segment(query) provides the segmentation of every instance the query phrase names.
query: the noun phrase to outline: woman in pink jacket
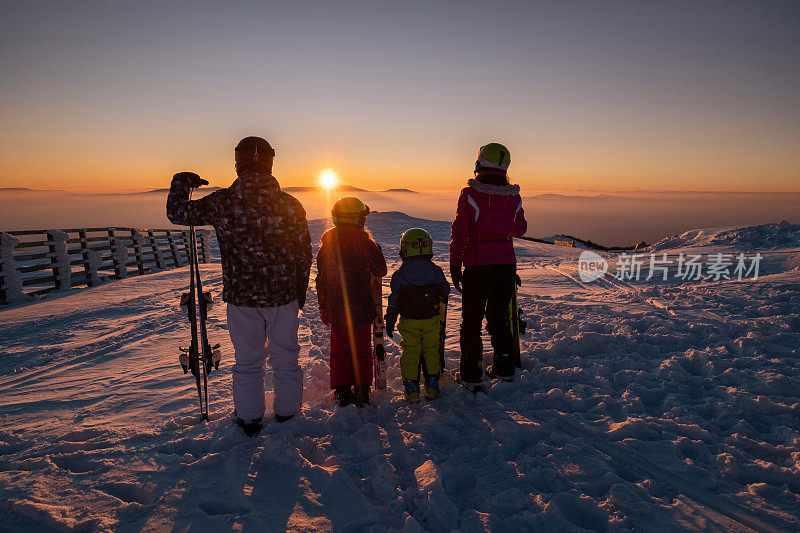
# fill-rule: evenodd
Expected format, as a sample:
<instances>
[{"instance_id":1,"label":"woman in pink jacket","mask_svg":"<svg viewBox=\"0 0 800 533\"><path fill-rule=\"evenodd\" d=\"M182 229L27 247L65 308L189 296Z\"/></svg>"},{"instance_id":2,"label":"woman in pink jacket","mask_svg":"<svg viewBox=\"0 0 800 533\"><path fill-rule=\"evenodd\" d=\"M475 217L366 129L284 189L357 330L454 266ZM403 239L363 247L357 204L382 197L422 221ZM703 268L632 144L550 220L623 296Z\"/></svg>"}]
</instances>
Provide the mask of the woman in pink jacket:
<instances>
[{"instance_id":1,"label":"woman in pink jacket","mask_svg":"<svg viewBox=\"0 0 800 533\"><path fill-rule=\"evenodd\" d=\"M510 357L513 339L511 334L508 311L513 293L516 274L516 259L512 238L524 235L527 227L518 186L509 183L507 172L510 161L510 154L507 148L497 143L490 143L480 148L475 170L475 176L461 192L455 220L452 225L450 251L450 271L454 286L462 293L462 322L460 336L461 357L460 368L461 383L472 392L480 392L483 369L481 327L485 315L493 349L493 374L507 381L514 379L514 365Z\"/></svg>"}]
</instances>

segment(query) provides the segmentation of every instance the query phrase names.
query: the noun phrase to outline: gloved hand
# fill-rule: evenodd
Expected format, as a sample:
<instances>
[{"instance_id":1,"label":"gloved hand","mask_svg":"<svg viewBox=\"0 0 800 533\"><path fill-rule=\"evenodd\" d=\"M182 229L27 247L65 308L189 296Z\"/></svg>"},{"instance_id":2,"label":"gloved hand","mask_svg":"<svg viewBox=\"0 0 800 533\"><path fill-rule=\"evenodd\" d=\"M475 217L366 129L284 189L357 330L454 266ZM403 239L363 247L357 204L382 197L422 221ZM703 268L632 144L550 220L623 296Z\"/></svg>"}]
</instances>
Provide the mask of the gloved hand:
<instances>
[{"instance_id":1,"label":"gloved hand","mask_svg":"<svg viewBox=\"0 0 800 533\"><path fill-rule=\"evenodd\" d=\"M523 284L519 275L515 273L515 281L517 286L519 287Z\"/></svg>"},{"instance_id":2,"label":"gloved hand","mask_svg":"<svg viewBox=\"0 0 800 533\"><path fill-rule=\"evenodd\" d=\"M462 292L462 286L461 286L463 279L463 275L460 267L453 264L451 264L450 267L451 278L454 286L456 290L460 293Z\"/></svg>"},{"instance_id":3,"label":"gloved hand","mask_svg":"<svg viewBox=\"0 0 800 533\"><path fill-rule=\"evenodd\" d=\"M187 180L191 188L198 188L203 185L208 185L209 182L207 180L200 178L200 176L195 173L191 172L179 172L173 176L173 180Z\"/></svg>"},{"instance_id":4,"label":"gloved hand","mask_svg":"<svg viewBox=\"0 0 800 533\"><path fill-rule=\"evenodd\" d=\"M384 317L384 324L387 336L392 339L395 326L396 321L398 316L398 312L396 308L391 306L387 306L387 311Z\"/></svg>"},{"instance_id":5,"label":"gloved hand","mask_svg":"<svg viewBox=\"0 0 800 533\"><path fill-rule=\"evenodd\" d=\"M307 296L307 285L303 283L299 283L297 287L297 298L299 309L302 310L305 304Z\"/></svg>"}]
</instances>

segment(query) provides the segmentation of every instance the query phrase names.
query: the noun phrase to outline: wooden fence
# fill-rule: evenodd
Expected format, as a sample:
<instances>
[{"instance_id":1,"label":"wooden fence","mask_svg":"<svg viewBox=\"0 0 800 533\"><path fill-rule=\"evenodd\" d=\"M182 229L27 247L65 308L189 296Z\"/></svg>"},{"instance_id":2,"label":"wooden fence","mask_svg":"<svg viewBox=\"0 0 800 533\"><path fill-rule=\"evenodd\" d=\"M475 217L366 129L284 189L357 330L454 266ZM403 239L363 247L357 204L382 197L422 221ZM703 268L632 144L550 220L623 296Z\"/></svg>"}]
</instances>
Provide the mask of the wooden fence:
<instances>
[{"instance_id":1,"label":"wooden fence","mask_svg":"<svg viewBox=\"0 0 800 533\"><path fill-rule=\"evenodd\" d=\"M109 279L118 279L187 265L189 261L189 230L180 230L125 228L81 228L77 229L17 231L0 233L0 305L21 302L44 295L52 291L62 291L81 286L93 287ZM197 230L199 260L207 264L211 259L209 230Z\"/></svg>"}]
</instances>

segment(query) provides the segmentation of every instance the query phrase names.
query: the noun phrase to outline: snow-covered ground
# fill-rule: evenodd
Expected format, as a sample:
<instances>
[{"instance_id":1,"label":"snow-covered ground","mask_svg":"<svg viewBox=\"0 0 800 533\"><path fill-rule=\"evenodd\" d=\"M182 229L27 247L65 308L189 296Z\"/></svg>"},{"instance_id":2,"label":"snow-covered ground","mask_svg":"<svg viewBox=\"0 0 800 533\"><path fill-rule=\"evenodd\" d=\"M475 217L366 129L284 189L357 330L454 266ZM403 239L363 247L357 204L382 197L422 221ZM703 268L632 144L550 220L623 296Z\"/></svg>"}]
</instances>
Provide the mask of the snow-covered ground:
<instances>
[{"instance_id":1,"label":"snow-covered ground","mask_svg":"<svg viewBox=\"0 0 800 533\"><path fill-rule=\"evenodd\" d=\"M246 437L230 420L232 350L225 326L225 304L214 306L209 319L210 339L223 343L223 363L211 378L211 423L199 423L195 383L178 366L178 345L188 342L188 325L176 302L189 277L185 268L120 281L0 312L0 531L281 531L451 531L683 531L800 530L800 227L786 224L689 232L655 244L657 254L762 253L762 275L757 279L653 283L610 277L586 283L577 275L578 249L519 242L520 300L527 316L529 334L522 340L524 367L515 383L493 383L485 394L472 395L450 382L439 400L411 406L402 401L398 346L389 340L389 388L376 394L369 408L336 408L328 387L327 332L319 319L313 282L301 321L302 362L306 387L302 414L285 424L270 423L255 440ZM393 270L396 266L400 231L419 224L435 234L438 261L446 268L448 223L423 221L395 213L376 213L368 221ZM457 368L460 296L451 297L446 349L449 369ZM219 263L201 266L205 283L218 293L222 286ZM325 222L310 224L317 243Z\"/></svg>"}]
</instances>

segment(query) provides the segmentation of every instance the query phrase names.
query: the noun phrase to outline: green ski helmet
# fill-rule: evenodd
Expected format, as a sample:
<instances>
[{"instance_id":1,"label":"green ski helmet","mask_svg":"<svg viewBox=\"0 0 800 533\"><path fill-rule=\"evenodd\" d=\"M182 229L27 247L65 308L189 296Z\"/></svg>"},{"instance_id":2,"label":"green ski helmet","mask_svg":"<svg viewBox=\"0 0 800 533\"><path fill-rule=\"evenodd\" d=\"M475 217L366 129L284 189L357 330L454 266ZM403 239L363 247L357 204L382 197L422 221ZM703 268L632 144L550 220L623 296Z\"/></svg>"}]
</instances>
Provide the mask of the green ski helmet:
<instances>
[{"instance_id":1,"label":"green ski helmet","mask_svg":"<svg viewBox=\"0 0 800 533\"><path fill-rule=\"evenodd\" d=\"M510 152L504 145L497 143L490 143L480 148L476 164L476 170L482 167L486 168L495 169L506 171L511 163Z\"/></svg>"},{"instance_id":2,"label":"green ski helmet","mask_svg":"<svg viewBox=\"0 0 800 533\"><path fill-rule=\"evenodd\" d=\"M400 250L400 257L404 260L413 257L433 257L433 241L431 236L426 230L419 228L410 228L401 235Z\"/></svg>"}]
</instances>

